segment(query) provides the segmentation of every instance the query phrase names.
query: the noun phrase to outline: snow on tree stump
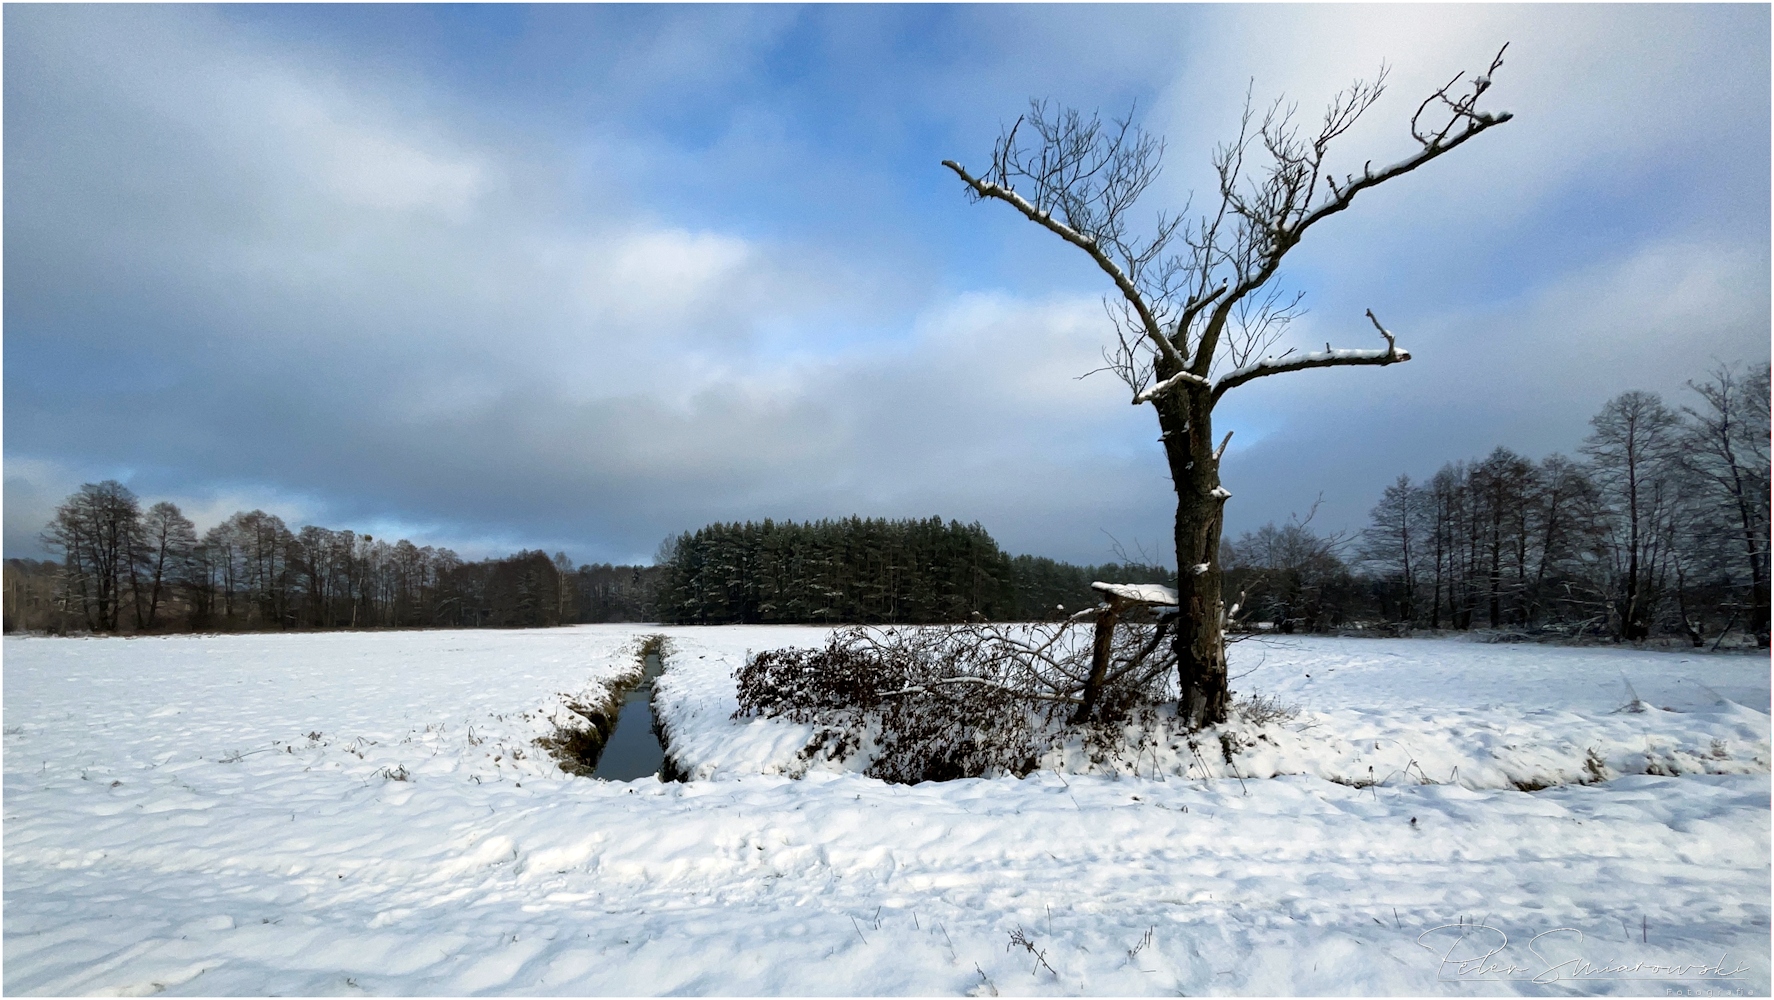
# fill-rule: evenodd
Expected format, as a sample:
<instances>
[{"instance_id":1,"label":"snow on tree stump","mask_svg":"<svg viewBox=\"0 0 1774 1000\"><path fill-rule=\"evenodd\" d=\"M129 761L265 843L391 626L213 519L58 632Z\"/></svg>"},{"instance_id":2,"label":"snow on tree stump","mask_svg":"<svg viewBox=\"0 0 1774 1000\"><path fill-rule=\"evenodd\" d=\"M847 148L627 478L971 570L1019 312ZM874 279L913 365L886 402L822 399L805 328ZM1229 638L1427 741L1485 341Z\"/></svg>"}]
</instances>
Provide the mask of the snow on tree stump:
<instances>
[{"instance_id":1,"label":"snow on tree stump","mask_svg":"<svg viewBox=\"0 0 1774 1000\"><path fill-rule=\"evenodd\" d=\"M1139 604L1174 607L1178 605L1178 594L1175 589L1159 584L1120 584L1093 582L1090 588L1108 596L1112 607L1118 602L1122 607Z\"/></svg>"},{"instance_id":2,"label":"snow on tree stump","mask_svg":"<svg viewBox=\"0 0 1774 1000\"><path fill-rule=\"evenodd\" d=\"M1090 588L1105 595L1106 600L1097 617L1095 625L1092 665L1079 707L1073 718L1074 723L1086 723L1094 711L1109 665L1114 627L1123 612L1129 608L1141 606L1178 606L1178 595L1175 589L1159 584L1122 584L1093 582Z\"/></svg>"}]
</instances>

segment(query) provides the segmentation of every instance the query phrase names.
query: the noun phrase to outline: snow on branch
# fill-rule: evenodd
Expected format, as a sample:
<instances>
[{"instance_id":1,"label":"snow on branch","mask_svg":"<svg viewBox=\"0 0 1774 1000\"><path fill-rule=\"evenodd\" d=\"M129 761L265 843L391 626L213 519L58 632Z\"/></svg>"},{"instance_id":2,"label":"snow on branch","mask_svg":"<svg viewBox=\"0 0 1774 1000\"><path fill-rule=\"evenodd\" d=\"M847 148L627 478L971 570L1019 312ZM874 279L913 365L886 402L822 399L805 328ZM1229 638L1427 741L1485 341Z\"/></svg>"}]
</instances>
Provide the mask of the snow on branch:
<instances>
[{"instance_id":1,"label":"snow on branch","mask_svg":"<svg viewBox=\"0 0 1774 1000\"><path fill-rule=\"evenodd\" d=\"M1098 582L1093 582L1090 588L1126 602L1167 606L1175 606L1178 602L1177 590L1160 584L1121 584Z\"/></svg>"},{"instance_id":2,"label":"snow on branch","mask_svg":"<svg viewBox=\"0 0 1774 1000\"><path fill-rule=\"evenodd\" d=\"M1162 393L1184 382L1205 386L1209 384L1209 380L1185 369L1148 387L1135 395L1132 400L1133 406L1150 401Z\"/></svg>"},{"instance_id":3,"label":"snow on branch","mask_svg":"<svg viewBox=\"0 0 1774 1000\"><path fill-rule=\"evenodd\" d=\"M1508 112L1487 112L1476 109L1477 102L1491 86L1491 78L1502 65L1506 43L1493 60L1488 71L1473 80L1469 93L1453 97L1451 90L1464 74L1459 74L1424 100L1411 122L1411 135L1420 147L1417 152L1376 172L1370 163L1364 165L1361 175L1348 174L1340 185L1329 173L1322 176L1333 197L1300 217L1290 226L1284 227L1286 239L1277 243L1277 249L1284 253L1311 226L1324 218L1345 210L1358 193L1413 170L1459 146L1490 128L1510 121L1514 115ZM1421 124L1422 115L1433 105L1443 107L1450 118L1441 128L1432 131Z\"/></svg>"},{"instance_id":4,"label":"snow on branch","mask_svg":"<svg viewBox=\"0 0 1774 1000\"><path fill-rule=\"evenodd\" d=\"M1397 346L1394 335L1383 327L1370 309L1366 315L1387 342L1385 349L1332 349L1327 343L1325 351L1295 354L1290 351L1280 356L1268 356L1226 374L1213 386L1212 399L1216 402L1228 390L1256 378L1279 373L1319 367L1361 365L1385 365L1411 360L1411 354Z\"/></svg>"}]
</instances>

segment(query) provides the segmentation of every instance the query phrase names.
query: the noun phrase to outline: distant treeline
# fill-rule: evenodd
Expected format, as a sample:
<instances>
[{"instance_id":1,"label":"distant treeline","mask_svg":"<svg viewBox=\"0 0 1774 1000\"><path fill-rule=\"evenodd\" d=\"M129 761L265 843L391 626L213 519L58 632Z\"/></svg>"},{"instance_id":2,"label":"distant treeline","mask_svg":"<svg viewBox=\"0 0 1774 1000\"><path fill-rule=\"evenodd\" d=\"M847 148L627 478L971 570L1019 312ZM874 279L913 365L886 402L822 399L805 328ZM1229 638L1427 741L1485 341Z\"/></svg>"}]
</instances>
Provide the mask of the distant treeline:
<instances>
[{"instance_id":1,"label":"distant treeline","mask_svg":"<svg viewBox=\"0 0 1774 1000\"><path fill-rule=\"evenodd\" d=\"M981 527L954 522L863 520L715 525L670 541L660 566L573 565L564 554L527 551L500 559L466 562L450 550L308 525L292 532L276 514L241 511L200 536L176 505L161 501L144 509L134 493L115 481L84 485L58 508L44 539L63 553L62 560L5 560L5 628L10 631L129 633L406 627L533 627L613 621L664 621L678 623L797 622L916 622L1042 618L1095 603L1092 580L1167 582L1173 577L1163 568L1128 565L1080 567L1031 556L1008 557Z\"/></svg>"},{"instance_id":2,"label":"distant treeline","mask_svg":"<svg viewBox=\"0 0 1774 1000\"><path fill-rule=\"evenodd\" d=\"M133 493L115 481L84 485L58 508L44 539L63 553L62 561L5 560L5 630L152 633L156 632L399 627L514 627L647 619L656 568L602 564L573 566L564 554L525 551L506 558L467 562L450 550L308 525L292 532L279 517L262 511L240 512L200 536L175 504L160 501L144 510Z\"/></svg>"},{"instance_id":3,"label":"distant treeline","mask_svg":"<svg viewBox=\"0 0 1774 1000\"><path fill-rule=\"evenodd\" d=\"M684 624L775 623L921 623L962 621L976 616L992 620L1030 620L1050 617L1062 607L1075 610L1097 603L1090 582L1169 582L1173 575L1163 568L1135 565L1075 566L1037 557L1007 555L980 525L932 518L923 521L851 518L804 523L775 521L715 524L671 540L664 548L656 604L659 620Z\"/></svg>"},{"instance_id":4,"label":"distant treeline","mask_svg":"<svg viewBox=\"0 0 1774 1000\"><path fill-rule=\"evenodd\" d=\"M1697 645L1733 634L1769 645L1769 369L1722 368L1692 387L1689 405L1674 409L1652 392L1629 392L1613 398L1594 417L1579 460L1555 454L1535 462L1500 446L1485 458L1448 464L1423 483L1402 477L1384 490L1361 537L1320 536L1306 523L1264 527L1226 544L1222 551L1228 595L1245 594L1240 616L1288 631L1318 631L1362 622L1400 628L1490 629L1523 634L1604 636L1634 641L1672 635Z\"/></svg>"}]
</instances>

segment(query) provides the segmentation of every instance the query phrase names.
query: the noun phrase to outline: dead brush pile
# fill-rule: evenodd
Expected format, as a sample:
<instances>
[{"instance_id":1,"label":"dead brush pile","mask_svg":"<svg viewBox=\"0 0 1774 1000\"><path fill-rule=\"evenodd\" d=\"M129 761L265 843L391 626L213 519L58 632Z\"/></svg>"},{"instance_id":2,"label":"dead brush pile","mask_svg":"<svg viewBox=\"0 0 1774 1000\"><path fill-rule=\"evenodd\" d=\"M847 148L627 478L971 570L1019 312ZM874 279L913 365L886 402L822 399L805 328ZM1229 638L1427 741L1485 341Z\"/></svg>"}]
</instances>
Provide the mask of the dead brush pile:
<instances>
[{"instance_id":1,"label":"dead brush pile","mask_svg":"<svg viewBox=\"0 0 1774 1000\"><path fill-rule=\"evenodd\" d=\"M816 736L802 752L805 758L847 759L872 739L873 753L865 774L896 783L1030 773L1047 750L1070 737L1110 738L1135 711L1174 697L1174 657L1164 641L1169 626L1158 617L1122 621L1115 629L1109 663L1089 719L1076 718L1091 668L1091 625L1077 620L1029 624L973 623L947 626L853 627L834 633L822 649L774 649L753 655L736 674L739 707L734 717L763 716L816 724Z\"/></svg>"}]
</instances>

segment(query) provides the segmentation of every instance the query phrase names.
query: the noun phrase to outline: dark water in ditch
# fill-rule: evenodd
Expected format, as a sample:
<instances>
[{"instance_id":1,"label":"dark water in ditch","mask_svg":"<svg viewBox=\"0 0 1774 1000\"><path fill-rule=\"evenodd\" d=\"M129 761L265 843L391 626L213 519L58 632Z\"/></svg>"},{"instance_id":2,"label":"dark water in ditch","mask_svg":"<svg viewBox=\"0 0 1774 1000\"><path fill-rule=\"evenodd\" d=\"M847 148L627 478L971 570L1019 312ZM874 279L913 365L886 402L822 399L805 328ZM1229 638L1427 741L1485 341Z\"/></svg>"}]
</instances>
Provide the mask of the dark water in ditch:
<instances>
[{"instance_id":1,"label":"dark water in ditch","mask_svg":"<svg viewBox=\"0 0 1774 1000\"><path fill-rule=\"evenodd\" d=\"M650 653L644 659L644 680L628 693L618 715L617 725L599 757L593 776L610 780L623 781L651 776L659 773L664 761L663 749L655 732L650 704L653 682L663 671L659 655Z\"/></svg>"}]
</instances>

